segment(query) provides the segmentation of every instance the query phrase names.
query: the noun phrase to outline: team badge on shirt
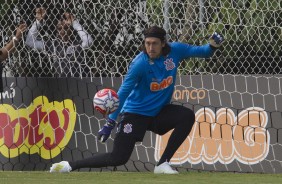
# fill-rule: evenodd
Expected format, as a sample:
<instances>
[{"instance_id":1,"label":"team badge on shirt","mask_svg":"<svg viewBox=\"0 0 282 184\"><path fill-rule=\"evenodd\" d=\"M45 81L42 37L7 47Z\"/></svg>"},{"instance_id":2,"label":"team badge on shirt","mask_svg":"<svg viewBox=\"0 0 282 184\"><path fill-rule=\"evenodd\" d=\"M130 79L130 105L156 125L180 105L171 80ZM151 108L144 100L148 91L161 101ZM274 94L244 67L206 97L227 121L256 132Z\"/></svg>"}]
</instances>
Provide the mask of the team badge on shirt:
<instances>
[{"instance_id":1,"label":"team badge on shirt","mask_svg":"<svg viewBox=\"0 0 282 184\"><path fill-rule=\"evenodd\" d=\"M174 63L172 58L169 58L165 60L164 63L166 67L167 72L169 70L171 70L175 68L175 63Z\"/></svg>"},{"instance_id":2,"label":"team badge on shirt","mask_svg":"<svg viewBox=\"0 0 282 184\"><path fill-rule=\"evenodd\" d=\"M124 125L124 127L123 132L128 134L129 133L133 132L132 131L132 124L127 123L127 124Z\"/></svg>"}]
</instances>

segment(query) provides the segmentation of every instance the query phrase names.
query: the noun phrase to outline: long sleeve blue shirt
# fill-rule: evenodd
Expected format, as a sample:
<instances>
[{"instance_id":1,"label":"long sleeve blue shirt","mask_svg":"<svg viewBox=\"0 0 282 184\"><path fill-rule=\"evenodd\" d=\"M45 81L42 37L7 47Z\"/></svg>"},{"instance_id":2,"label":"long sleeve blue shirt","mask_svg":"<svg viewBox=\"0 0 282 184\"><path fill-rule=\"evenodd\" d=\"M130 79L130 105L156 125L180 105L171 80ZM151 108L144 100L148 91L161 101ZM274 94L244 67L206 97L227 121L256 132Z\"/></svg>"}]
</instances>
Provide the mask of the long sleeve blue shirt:
<instances>
[{"instance_id":1,"label":"long sleeve blue shirt","mask_svg":"<svg viewBox=\"0 0 282 184\"><path fill-rule=\"evenodd\" d=\"M174 89L178 66L182 60L193 57L206 58L213 55L213 50L209 44L201 46L195 46L183 43L174 42L170 43L171 51L167 56L162 56L152 61L146 53L142 52L137 55L130 64L129 69L121 86L118 91L119 100L120 100L119 108L113 113L109 115L109 118L116 120L119 113L126 112L149 116L156 116L166 104L170 103Z\"/></svg>"}]
</instances>

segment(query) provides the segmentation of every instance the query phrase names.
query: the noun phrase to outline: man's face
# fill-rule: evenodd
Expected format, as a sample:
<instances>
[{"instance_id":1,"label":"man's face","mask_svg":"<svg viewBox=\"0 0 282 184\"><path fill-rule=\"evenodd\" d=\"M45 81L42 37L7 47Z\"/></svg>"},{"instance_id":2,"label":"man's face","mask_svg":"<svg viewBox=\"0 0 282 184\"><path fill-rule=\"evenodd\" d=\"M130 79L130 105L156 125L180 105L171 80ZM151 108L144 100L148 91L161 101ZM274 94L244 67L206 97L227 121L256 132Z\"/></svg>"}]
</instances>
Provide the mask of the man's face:
<instances>
[{"instance_id":1,"label":"man's face","mask_svg":"<svg viewBox=\"0 0 282 184\"><path fill-rule=\"evenodd\" d=\"M162 53L162 49L165 45L165 42L163 42L158 38L152 37L148 37L146 38L145 39L145 48L147 53L151 59L159 58Z\"/></svg>"},{"instance_id":2,"label":"man's face","mask_svg":"<svg viewBox=\"0 0 282 184\"><path fill-rule=\"evenodd\" d=\"M38 7L37 9L36 7L35 14L35 18L40 21L46 17L46 9L43 7Z\"/></svg>"},{"instance_id":3,"label":"man's face","mask_svg":"<svg viewBox=\"0 0 282 184\"><path fill-rule=\"evenodd\" d=\"M68 41L69 37L71 33L70 27L62 21L59 21L57 25L57 30L60 38L64 41Z\"/></svg>"}]
</instances>

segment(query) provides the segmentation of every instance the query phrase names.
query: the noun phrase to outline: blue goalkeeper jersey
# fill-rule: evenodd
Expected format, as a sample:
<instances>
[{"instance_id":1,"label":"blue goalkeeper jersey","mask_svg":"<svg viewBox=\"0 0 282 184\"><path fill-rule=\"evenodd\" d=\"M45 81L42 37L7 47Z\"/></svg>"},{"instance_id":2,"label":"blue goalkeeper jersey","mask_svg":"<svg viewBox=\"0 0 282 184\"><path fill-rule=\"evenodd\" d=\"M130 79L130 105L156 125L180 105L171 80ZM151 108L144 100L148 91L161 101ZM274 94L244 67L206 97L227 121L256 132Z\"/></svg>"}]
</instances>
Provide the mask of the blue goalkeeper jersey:
<instances>
[{"instance_id":1,"label":"blue goalkeeper jersey","mask_svg":"<svg viewBox=\"0 0 282 184\"><path fill-rule=\"evenodd\" d=\"M171 48L170 53L166 56L162 56L151 61L148 55L144 52L139 53L130 64L129 69L121 86L118 91L119 100L120 100L119 108L113 113L109 115L109 118L116 120L119 113L124 112L134 113L149 116L156 116L165 105L170 103L174 89L177 72L177 69L181 61L188 58L193 57L205 58L213 55L213 50L209 44L201 46L195 46L183 43L175 42L169 43Z\"/></svg>"}]
</instances>

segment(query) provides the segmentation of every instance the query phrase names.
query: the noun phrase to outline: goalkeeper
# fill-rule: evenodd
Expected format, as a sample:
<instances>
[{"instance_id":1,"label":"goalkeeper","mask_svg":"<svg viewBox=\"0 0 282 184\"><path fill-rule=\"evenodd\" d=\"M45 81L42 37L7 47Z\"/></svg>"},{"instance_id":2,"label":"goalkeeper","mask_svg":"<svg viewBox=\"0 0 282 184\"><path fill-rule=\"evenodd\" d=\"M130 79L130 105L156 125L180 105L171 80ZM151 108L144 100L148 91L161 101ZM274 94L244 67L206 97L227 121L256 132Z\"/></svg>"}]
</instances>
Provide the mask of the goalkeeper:
<instances>
[{"instance_id":1,"label":"goalkeeper","mask_svg":"<svg viewBox=\"0 0 282 184\"><path fill-rule=\"evenodd\" d=\"M92 157L81 160L69 162L63 161L52 165L49 172L69 172L81 168L96 168L110 166L116 166L126 164L130 157L136 142L142 141L146 131L151 131L157 134L162 135L173 129L165 149L157 165L155 166L154 173L177 174L178 172L169 165L170 160L174 154L186 138L191 130L195 120L195 115L192 110L183 106L179 105L170 104L171 99L174 89L177 71L178 66L182 60L193 57L207 58L212 56L215 50L220 46L223 41L223 37L219 33L214 33L210 38L210 43L202 46L195 46L183 43L175 42L169 44L166 40L166 33L164 29L156 26L152 26L144 32L145 39L142 48L142 52L137 55L131 63L125 79L118 92L120 103L118 110L108 116L106 123L98 133L98 138L101 142L105 142L109 137L116 124L116 119L120 113L120 121L118 124L116 138L115 136L112 152L96 154Z\"/></svg>"}]
</instances>

